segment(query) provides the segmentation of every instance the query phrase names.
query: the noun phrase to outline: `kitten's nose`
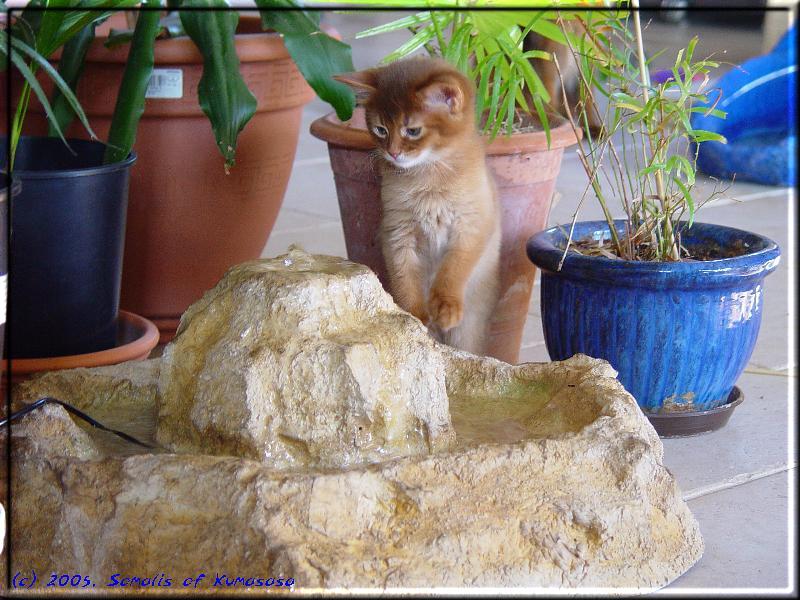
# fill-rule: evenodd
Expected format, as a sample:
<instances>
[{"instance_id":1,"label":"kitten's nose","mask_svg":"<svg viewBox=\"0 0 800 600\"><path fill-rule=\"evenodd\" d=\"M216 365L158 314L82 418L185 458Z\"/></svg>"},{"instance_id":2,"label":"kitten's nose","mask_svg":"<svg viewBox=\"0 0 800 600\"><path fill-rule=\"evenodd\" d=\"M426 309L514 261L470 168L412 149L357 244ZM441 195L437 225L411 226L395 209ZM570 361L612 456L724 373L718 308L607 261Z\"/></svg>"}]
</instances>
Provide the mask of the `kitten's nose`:
<instances>
[{"instance_id":1,"label":"kitten's nose","mask_svg":"<svg viewBox=\"0 0 800 600\"><path fill-rule=\"evenodd\" d=\"M389 154L393 159L397 159L400 153L399 151L395 152L389 151Z\"/></svg>"}]
</instances>

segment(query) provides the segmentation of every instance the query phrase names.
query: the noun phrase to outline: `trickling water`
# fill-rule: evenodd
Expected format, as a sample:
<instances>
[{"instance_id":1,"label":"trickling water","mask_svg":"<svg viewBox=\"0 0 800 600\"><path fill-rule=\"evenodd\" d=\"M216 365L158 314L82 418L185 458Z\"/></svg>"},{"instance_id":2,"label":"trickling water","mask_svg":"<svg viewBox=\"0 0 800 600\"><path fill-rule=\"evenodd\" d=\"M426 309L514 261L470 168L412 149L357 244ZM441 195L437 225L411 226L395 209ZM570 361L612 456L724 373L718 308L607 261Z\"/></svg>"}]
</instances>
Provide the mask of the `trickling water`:
<instances>
[{"instance_id":1,"label":"trickling water","mask_svg":"<svg viewBox=\"0 0 800 600\"><path fill-rule=\"evenodd\" d=\"M152 410L144 411L134 411L135 406L115 407L114 412L97 410L92 410L90 414L95 419L107 427L123 432L142 442L154 447L147 448L128 441L112 433L95 428L81 421L76 419L76 423L86 431L101 452L107 455L126 456L138 454L158 454L166 451L158 446L155 440L156 416Z\"/></svg>"}]
</instances>

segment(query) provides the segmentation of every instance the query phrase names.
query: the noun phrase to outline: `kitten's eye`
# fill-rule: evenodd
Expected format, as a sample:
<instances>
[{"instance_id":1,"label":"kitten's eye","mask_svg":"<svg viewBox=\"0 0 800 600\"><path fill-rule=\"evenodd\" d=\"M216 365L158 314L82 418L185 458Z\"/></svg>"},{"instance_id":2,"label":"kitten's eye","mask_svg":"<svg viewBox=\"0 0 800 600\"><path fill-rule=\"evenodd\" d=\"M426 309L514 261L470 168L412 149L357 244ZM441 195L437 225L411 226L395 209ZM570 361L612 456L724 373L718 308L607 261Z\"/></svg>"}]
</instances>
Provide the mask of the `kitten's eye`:
<instances>
[{"instance_id":1,"label":"kitten's eye","mask_svg":"<svg viewBox=\"0 0 800 600\"><path fill-rule=\"evenodd\" d=\"M413 128L406 128L405 131L406 136L413 139L414 138L418 138L421 134L422 127L415 127Z\"/></svg>"},{"instance_id":2,"label":"kitten's eye","mask_svg":"<svg viewBox=\"0 0 800 600\"><path fill-rule=\"evenodd\" d=\"M378 125L377 125L373 127L373 131L378 137L383 138L387 137L388 133L387 129L385 127Z\"/></svg>"}]
</instances>

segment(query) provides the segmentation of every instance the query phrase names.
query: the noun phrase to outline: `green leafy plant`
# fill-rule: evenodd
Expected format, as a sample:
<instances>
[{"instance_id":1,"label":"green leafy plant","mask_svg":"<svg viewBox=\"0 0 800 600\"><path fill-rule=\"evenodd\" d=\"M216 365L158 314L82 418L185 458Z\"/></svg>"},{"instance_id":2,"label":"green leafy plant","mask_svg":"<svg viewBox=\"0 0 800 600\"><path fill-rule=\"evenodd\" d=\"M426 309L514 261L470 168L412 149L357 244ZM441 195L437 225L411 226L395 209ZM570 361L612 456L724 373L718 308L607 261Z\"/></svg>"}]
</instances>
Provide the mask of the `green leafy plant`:
<instances>
[{"instance_id":1,"label":"green leafy plant","mask_svg":"<svg viewBox=\"0 0 800 600\"><path fill-rule=\"evenodd\" d=\"M590 188L599 201L609 228L610 240L579 241L571 245L582 252L633 260L675 261L688 256L681 243L681 220L686 216L688 228L693 222L697 209L719 193L716 189L701 201L692 196L696 178L697 149L700 143L710 140L726 142L720 134L692 128L691 113L701 112L723 118L725 113L707 104L711 70L719 64L710 60L693 60L698 38L693 38L685 48L678 51L669 78L654 85L649 78L649 66L655 56L645 59L642 31L638 11L630 13L620 11L586 15L587 36L597 41L589 51L580 39L577 44L568 43L579 70L580 101L570 121L576 129L587 121L590 110L604 123L601 131L595 138L588 134L577 150L589 180L577 210ZM614 195L621 201L625 215L625 235L618 233L608 204ZM598 94L604 97L605 108L600 115ZM560 75L562 66L555 60Z\"/></svg>"},{"instance_id":2,"label":"green leafy plant","mask_svg":"<svg viewBox=\"0 0 800 600\"><path fill-rule=\"evenodd\" d=\"M234 163L238 135L256 111L256 101L241 75L233 41L240 14L234 10L203 11L198 9L228 7L224 0L168 0L166 7L160 0L145 0L136 14L135 26L128 30L112 32L107 45L130 44L130 49L112 120L105 156L106 162L115 162L127 156L133 146L139 121L144 109L145 94L153 69L154 44L159 37L189 35L203 56L203 73L198 90L198 101L210 122L227 171ZM43 106L49 121L50 133L61 137L73 118L77 117L92 137L96 138L74 94L81 72L86 51L93 39L96 25L115 12L135 5L139 0L33 0L14 22L11 31L11 61L24 78L24 87L18 101L12 131L12 163L32 91ZM350 118L354 105L354 96L347 87L331 79L332 74L353 70L349 46L332 38L319 29L320 15L318 11L303 10L291 0L257 0L262 26L282 34L289 52L302 74L321 98L332 105L342 120ZM53 97L47 98L36 76L38 70L44 71L54 82ZM57 72L50 64L49 60L58 49L62 49ZM1 32L2 51L6 50L6 32Z\"/></svg>"},{"instance_id":3,"label":"green leafy plant","mask_svg":"<svg viewBox=\"0 0 800 600\"><path fill-rule=\"evenodd\" d=\"M109 17L115 10L135 5L136 0L82 0L81 9L74 9L75 3L64 0L32 0L18 18L6 29L0 30L0 66L5 72L9 61L24 79L11 123L9 161L12 166L32 94L36 96L48 116L53 134L65 139L58 115L68 109L72 114L76 115L92 137L96 137L70 85L48 60L59 48L72 42L81 32L92 31L95 25ZM40 71L53 81L55 88L54 104L50 102L37 77ZM70 68L75 69L65 64L62 73L68 73ZM42 10L51 5L59 10ZM6 8L3 1L4 13Z\"/></svg>"},{"instance_id":4,"label":"green leafy plant","mask_svg":"<svg viewBox=\"0 0 800 600\"><path fill-rule=\"evenodd\" d=\"M461 0L437 0L427 2L431 9L363 31L356 35L356 39L407 29L411 35L410 39L381 60L384 64L406 57L423 47L430 55L444 58L473 78L477 86L476 117L484 132L492 139L502 131L509 135L536 125L528 118L535 113L550 142L550 136L547 105L551 100L544 84L531 63L531 59L551 59L547 53L539 50L524 51L523 40L530 31L560 43L579 43L579 37L557 26L556 19L572 19L577 13L573 11L556 12L552 10L501 10L502 7L551 8L553 0L536 0L495 2L491 0L476 2ZM392 6L392 1L353 0L348 4ZM496 6L499 10L468 10ZM600 3L588 1L581 4L596 5Z\"/></svg>"},{"instance_id":5,"label":"green leafy plant","mask_svg":"<svg viewBox=\"0 0 800 600\"><path fill-rule=\"evenodd\" d=\"M134 103L143 102L146 83L152 70L148 47L152 38L149 34L136 37L140 26L160 37L189 36L203 54L204 70L198 91L199 103L211 122L219 150L225 158L225 170L233 165L238 135L256 111L256 101L241 76L233 41L239 14L234 11L216 11L180 10L227 6L223 0L180 0L171 4L176 10L160 19L156 28L140 19L134 30L112 32L107 45L131 42L133 50L139 50L143 61L136 61L130 71L130 82L144 82L144 88L134 84L136 92L119 95L127 108L119 113L126 116ZM353 69L349 46L320 31L320 12L299 10L299 6L291 0L257 0L263 27L281 33L288 51L306 80L320 97L332 105L341 119L350 119L354 105L354 97L349 89L331 78L332 74ZM109 138L110 158L121 155L132 146L128 142L135 130L135 124L123 116L119 137Z\"/></svg>"}]
</instances>

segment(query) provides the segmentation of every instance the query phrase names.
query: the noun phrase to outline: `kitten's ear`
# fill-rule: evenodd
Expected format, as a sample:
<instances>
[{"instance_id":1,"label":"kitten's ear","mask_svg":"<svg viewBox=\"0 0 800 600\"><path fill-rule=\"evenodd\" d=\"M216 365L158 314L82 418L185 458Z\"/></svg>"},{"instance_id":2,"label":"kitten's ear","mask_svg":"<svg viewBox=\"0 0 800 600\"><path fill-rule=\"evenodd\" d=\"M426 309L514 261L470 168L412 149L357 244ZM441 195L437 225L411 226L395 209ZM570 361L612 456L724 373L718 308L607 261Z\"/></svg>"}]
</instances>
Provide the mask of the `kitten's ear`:
<instances>
[{"instance_id":1,"label":"kitten's ear","mask_svg":"<svg viewBox=\"0 0 800 600\"><path fill-rule=\"evenodd\" d=\"M430 110L444 110L452 114L459 114L462 110L464 106L464 93L458 81L453 78L442 79L435 81L421 88L418 93L424 104Z\"/></svg>"},{"instance_id":2,"label":"kitten's ear","mask_svg":"<svg viewBox=\"0 0 800 600\"><path fill-rule=\"evenodd\" d=\"M375 72L370 69L366 70L341 74L333 76L333 79L347 85L355 92L357 104L363 104L376 90Z\"/></svg>"}]
</instances>

